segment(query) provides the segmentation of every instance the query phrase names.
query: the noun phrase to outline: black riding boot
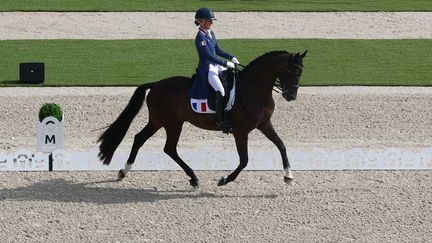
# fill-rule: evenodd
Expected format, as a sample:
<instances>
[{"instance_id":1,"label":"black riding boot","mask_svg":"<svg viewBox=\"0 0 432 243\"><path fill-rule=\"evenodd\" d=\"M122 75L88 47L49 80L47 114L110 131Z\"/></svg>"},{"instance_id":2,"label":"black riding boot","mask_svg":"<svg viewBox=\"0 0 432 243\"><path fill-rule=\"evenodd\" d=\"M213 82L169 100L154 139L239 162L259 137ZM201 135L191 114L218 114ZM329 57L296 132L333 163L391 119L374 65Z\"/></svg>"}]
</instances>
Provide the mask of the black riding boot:
<instances>
[{"instance_id":1,"label":"black riding boot","mask_svg":"<svg viewBox=\"0 0 432 243\"><path fill-rule=\"evenodd\" d=\"M227 134L232 133L232 129L231 125L227 119L227 115L225 114L223 102L223 97L220 92L216 92L215 104L216 114L216 123L220 131L221 130Z\"/></svg>"}]
</instances>

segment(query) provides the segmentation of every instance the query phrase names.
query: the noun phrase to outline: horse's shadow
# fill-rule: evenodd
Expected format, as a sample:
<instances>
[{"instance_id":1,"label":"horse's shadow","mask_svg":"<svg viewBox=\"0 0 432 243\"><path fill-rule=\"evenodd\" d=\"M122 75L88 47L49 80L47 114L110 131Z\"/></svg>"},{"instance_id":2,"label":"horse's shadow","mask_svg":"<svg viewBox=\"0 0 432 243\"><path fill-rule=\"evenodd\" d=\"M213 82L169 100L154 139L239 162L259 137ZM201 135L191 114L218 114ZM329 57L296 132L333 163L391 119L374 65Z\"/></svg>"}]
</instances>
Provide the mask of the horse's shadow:
<instances>
[{"instance_id":1,"label":"horse's shadow","mask_svg":"<svg viewBox=\"0 0 432 243\"><path fill-rule=\"evenodd\" d=\"M256 198L276 198L278 195L242 195L238 196L228 195L219 195L207 192L201 192L198 190L179 190L159 191L155 189L118 188L112 183L120 183L116 180L109 180L96 182L82 183L76 183L62 179L53 180L38 182L31 185L17 188L0 190L0 201L8 200L23 201L37 201L93 203L98 204L118 204L136 202L156 202L166 200L192 198L198 199L203 198L224 198L233 197ZM102 184L105 186L100 186Z\"/></svg>"}]
</instances>

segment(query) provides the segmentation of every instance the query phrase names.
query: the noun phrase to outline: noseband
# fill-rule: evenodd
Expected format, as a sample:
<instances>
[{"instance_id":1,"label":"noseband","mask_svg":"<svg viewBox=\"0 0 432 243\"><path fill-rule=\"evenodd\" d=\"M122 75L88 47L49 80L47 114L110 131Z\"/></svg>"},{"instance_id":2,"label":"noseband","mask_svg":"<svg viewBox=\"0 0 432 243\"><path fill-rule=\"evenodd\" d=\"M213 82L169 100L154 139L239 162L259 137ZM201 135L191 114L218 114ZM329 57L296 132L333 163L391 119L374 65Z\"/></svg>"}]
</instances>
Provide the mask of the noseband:
<instances>
[{"instance_id":1,"label":"noseband","mask_svg":"<svg viewBox=\"0 0 432 243\"><path fill-rule=\"evenodd\" d=\"M303 69L303 67L297 64L292 64L293 66L302 71Z\"/></svg>"}]
</instances>

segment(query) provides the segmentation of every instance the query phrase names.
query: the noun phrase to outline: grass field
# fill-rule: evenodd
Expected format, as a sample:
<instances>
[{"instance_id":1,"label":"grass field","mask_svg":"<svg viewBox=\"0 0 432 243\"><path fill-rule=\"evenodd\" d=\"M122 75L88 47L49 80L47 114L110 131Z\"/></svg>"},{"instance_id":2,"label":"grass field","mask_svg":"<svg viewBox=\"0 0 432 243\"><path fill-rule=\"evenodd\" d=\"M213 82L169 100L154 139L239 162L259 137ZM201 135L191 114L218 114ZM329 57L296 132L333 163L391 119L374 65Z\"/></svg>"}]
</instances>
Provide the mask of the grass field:
<instances>
[{"instance_id":1,"label":"grass field","mask_svg":"<svg viewBox=\"0 0 432 243\"><path fill-rule=\"evenodd\" d=\"M209 0L205 1L201 0L165 0L161 1L147 0L124 0L120 1L110 0L42 0L38 1L32 0L0 0L0 11L196 11L199 7L206 6L211 8L215 11L432 11L432 5L431 0L349 0L330 0L326 1L318 0L298 0L294 1L280 0Z\"/></svg>"},{"instance_id":2,"label":"grass field","mask_svg":"<svg viewBox=\"0 0 432 243\"><path fill-rule=\"evenodd\" d=\"M46 70L46 80L45 85L54 86L72 86L137 85L176 75L191 76L195 70L198 60L195 48L192 40L119 40L115 41L99 40L29 40L25 41L0 41L0 86L19 86L19 62L44 62ZM219 40L220 44L223 49L236 55L242 63L246 64L266 52L274 50L287 50L291 52L302 52L308 48L309 52L305 62L305 68L301 82L302 85L421 85L432 86L432 40L347 40L287 39L269 40L249 39L239 40Z\"/></svg>"}]
</instances>

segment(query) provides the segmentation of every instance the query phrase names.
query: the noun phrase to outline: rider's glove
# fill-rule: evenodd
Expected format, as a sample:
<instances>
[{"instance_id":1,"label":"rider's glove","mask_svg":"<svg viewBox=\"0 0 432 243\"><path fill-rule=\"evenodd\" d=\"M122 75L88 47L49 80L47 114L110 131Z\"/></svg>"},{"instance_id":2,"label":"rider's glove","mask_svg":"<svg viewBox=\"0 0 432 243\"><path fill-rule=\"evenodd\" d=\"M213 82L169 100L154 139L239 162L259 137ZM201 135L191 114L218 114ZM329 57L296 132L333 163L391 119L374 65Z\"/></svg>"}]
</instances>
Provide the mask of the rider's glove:
<instances>
[{"instance_id":1,"label":"rider's glove","mask_svg":"<svg viewBox=\"0 0 432 243\"><path fill-rule=\"evenodd\" d=\"M233 62L229 62L229 61L226 63L226 67L233 69L235 68L235 64Z\"/></svg>"},{"instance_id":2,"label":"rider's glove","mask_svg":"<svg viewBox=\"0 0 432 243\"><path fill-rule=\"evenodd\" d=\"M240 64L240 63L236 57L234 57L230 60L235 64Z\"/></svg>"}]
</instances>

